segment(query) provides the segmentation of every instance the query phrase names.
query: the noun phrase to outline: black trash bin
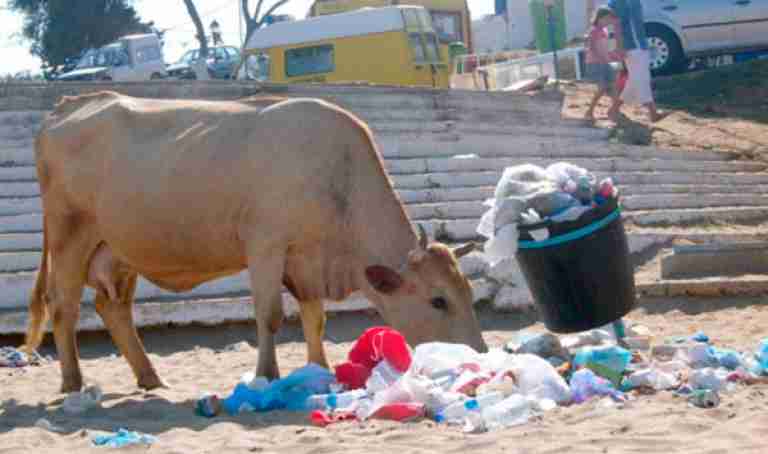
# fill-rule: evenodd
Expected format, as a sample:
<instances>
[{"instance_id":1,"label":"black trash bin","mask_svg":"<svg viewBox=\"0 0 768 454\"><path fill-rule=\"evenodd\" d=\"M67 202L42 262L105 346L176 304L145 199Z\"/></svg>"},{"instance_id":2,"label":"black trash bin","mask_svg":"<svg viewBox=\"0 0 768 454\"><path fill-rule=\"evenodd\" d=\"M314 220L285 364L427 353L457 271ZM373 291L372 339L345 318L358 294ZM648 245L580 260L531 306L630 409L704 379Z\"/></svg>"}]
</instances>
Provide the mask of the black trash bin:
<instances>
[{"instance_id":1,"label":"black trash bin","mask_svg":"<svg viewBox=\"0 0 768 454\"><path fill-rule=\"evenodd\" d=\"M576 221L557 223L549 221L527 226L519 225L520 239L516 257L547 329L556 333L568 333L584 331L599 327L621 318L635 307L635 286L633 269L629 260L629 250L617 200L613 199L586 213ZM531 233L546 228L550 237L541 241L535 241Z\"/></svg>"}]
</instances>

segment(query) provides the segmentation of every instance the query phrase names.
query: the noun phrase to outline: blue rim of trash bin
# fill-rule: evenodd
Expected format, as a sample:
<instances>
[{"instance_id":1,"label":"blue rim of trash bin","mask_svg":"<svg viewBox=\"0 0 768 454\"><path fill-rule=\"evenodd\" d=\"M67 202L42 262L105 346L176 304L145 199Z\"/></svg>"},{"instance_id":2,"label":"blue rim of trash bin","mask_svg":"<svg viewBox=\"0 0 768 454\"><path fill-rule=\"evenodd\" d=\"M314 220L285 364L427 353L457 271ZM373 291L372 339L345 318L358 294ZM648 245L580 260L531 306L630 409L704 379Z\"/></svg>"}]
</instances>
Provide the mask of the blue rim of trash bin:
<instances>
[{"instance_id":1,"label":"blue rim of trash bin","mask_svg":"<svg viewBox=\"0 0 768 454\"><path fill-rule=\"evenodd\" d=\"M618 207L615 211L598 221L576 230L554 237L541 241L519 241L518 245L519 249L536 249L554 246L575 240L586 236L593 233L598 230L603 228L621 216L621 211Z\"/></svg>"}]
</instances>

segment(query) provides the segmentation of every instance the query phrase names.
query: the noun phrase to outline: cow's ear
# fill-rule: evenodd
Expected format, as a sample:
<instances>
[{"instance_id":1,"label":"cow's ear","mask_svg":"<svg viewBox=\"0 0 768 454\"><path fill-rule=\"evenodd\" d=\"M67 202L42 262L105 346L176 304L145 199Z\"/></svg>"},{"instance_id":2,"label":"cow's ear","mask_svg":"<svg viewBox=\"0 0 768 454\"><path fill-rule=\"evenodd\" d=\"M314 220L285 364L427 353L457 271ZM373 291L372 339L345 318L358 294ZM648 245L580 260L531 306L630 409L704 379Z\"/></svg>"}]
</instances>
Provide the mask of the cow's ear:
<instances>
[{"instance_id":1,"label":"cow's ear","mask_svg":"<svg viewBox=\"0 0 768 454\"><path fill-rule=\"evenodd\" d=\"M399 273L385 266L375 265L366 268L365 273L369 284L378 292L383 294L390 295L397 291L403 284L403 279Z\"/></svg>"}]
</instances>

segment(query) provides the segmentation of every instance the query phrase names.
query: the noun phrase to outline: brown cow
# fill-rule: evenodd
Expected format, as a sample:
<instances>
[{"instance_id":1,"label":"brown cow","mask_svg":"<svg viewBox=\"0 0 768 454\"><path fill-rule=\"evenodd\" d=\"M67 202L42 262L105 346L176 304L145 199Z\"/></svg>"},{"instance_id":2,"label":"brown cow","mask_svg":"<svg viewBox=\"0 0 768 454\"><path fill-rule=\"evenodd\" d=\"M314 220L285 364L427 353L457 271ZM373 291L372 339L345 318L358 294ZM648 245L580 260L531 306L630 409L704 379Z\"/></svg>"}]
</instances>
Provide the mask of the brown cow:
<instances>
[{"instance_id":1,"label":"brown cow","mask_svg":"<svg viewBox=\"0 0 768 454\"><path fill-rule=\"evenodd\" d=\"M48 311L52 314L54 338L61 362L64 392L81 389L82 383L75 334L83 285L97 287L96 309L137 377L139 386L149 389L164 385L145 353L132 319L132 302L138 274L164 289L185 292L205 282L248 269L256 312L259 355L257 375L278 377L274 337L283 319L281 291L284 284L297 299L311 362L327 366L322 340L325 324L323 300L340 300L361 289L393 327L401 331L411 344L436 340L466 343L479 350L486 349L472 305L472 288L458 267L456 258L470 251L472 246L455 251L417 237L384 169L370 130L363 122L341 108L319 100L297 99L278 102L266 108L260 102L216 102L138 99L108 92L64 98L46 121L36 141L36 160L44 214L43 258L31 302L26 348L38 348Z\"/></svg>"}]
</instances>

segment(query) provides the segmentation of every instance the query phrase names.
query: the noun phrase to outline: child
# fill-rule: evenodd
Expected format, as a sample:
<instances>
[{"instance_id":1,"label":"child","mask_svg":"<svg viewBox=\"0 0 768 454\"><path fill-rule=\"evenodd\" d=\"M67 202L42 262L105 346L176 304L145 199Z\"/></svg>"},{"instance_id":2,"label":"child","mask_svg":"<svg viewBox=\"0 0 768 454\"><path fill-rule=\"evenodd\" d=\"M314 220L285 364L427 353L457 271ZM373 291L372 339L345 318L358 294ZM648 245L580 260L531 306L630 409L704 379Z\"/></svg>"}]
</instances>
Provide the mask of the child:
<instances>
[{"instance_id":1,"label":"child","mask_svg":"<svg viewBox=\"0 0 768 454\"><path fill-rule=\"evenodd\" d=\"M608 35L605 28L618 19L610 8L601 5L595 12L586 37L586 78L596 83L598 88L585 115L585 120L594 121L594 111L601 98L606 95L610 96L615 104L617 96L614 89L614 73L610 63L621 60L620 56L609 50Z\"/></svg>"}]
</instances>

